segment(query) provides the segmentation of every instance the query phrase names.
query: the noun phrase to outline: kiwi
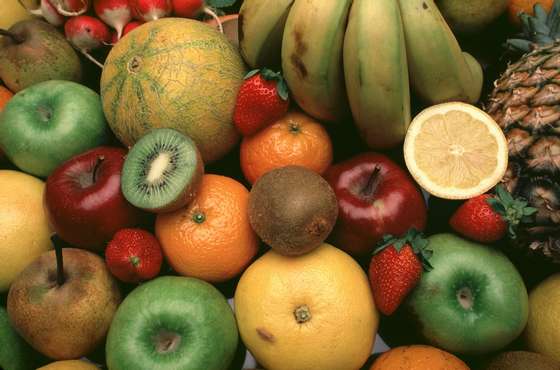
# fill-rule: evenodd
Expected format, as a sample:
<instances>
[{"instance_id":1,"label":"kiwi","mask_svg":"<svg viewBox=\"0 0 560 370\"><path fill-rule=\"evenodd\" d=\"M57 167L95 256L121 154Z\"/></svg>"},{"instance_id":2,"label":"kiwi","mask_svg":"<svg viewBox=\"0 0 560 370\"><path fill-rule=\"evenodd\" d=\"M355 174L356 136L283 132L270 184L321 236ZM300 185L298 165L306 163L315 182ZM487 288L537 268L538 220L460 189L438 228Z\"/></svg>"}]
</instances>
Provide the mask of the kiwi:
<instances>
[{"instance_id":1,"label":"kiwi","mask_svg":"<svg viewBox=\"0 0 560 370\"><path fill-rule=\"evenodd\" d=\"M288 166L268 171L257 180L250 191L248 208L250 224L261 239L280 254L293 256L307 253L322 244L334 227L338 214L338 206L335 194L329 184L318 174L306 168L299 166Z\"/></svg>"},{"instance_id":2,"label":"kiwi","mask_svg":"<svg viewBox=\"0 0 560 370\"><path fill-rule=\"evenodd\" d=\"M133 205L144 210L157 213L170 212L185 206L194 198L204 173L204 166L200 153L193 140L176 130L167 128L158 128L150 131L139 139L128 153L123 166L121 181L121 187L124 197Z\"/></svg>"},{"instance_id":3,"label":"kiwi","mask_svg":"<svg viewBox=\"0 0 560 370\"><path fill-rule=\"evenodd\" d=\"M523 351L512 351L501 353L492 359L488 365L483 369L488 370L560 370L560 363L548 357L538 353Z\"/></svg>"}]
</instances>

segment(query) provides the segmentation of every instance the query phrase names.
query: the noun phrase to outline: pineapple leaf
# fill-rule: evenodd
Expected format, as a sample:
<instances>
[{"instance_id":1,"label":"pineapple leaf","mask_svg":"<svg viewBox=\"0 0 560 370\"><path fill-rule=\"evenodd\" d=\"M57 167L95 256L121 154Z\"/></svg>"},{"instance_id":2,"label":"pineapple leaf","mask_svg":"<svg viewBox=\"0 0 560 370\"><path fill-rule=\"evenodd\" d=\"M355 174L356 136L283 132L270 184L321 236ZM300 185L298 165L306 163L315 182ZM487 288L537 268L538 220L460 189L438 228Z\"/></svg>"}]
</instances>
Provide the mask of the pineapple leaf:
<instances>
[{"instance_id":1,"label":"pineapple leaf","mask_svg":"<svg viewBox=\"0 0 560 370\"><path fill-rule=\"evenodd\" d=\"M560 35L558 35L560 24L560 1L555 1L553 6L551 10L548 15L547 23L548 23L551 30L551 36L554 38L558 38Z\"/></svg>"},{"instance_id":2,"label":"pineapple leaf","mask_svg":"<svg viewBox=\"0 0 560 370\"><path fill-rule=\"evenodd\" d=\"M538 3L534 5L534 11L535 17L537 22L541 24L547 25L548 14L546 12L540 3Z\"/></svg>"},{"instance_id":3,"label":"pineapple leaf","mask_svg":"<svg viewBox=\"0 0 560 370\"><path fill-rule=\"evenodd\" d=\"M525 53L529 52L532 48L532 43L529 41L525 39L510 39L505 43L506 48L512 51L516 52Z\"/></svg>"}]
</instances>

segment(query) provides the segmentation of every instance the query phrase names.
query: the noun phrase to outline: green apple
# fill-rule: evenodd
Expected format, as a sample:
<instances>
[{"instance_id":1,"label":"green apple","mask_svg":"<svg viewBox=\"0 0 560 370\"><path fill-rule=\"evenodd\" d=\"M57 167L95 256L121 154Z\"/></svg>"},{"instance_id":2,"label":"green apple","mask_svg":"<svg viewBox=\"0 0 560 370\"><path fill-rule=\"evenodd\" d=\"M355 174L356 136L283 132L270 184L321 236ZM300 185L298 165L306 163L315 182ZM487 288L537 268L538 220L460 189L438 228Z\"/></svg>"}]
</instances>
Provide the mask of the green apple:
<instances>
[{"instance_id":1,"label":"green apple","mask_svg":"<svg viewBox=\"0 0 560 370\"><path fill-rule=\"evenodd\" d=\"M173 369L190 370L226 370L233 359L237 347L238 339L237 328L233 313L224 296L210 284L195 278L172 276L163 276L150 281L134 289L125 299L117 311L108 333L106 345L106 355L108 368L112 370L143 369L169 370Z\"/></svg>"},{"instance_id":2,"label":"green apple","mask_svg":"<svg viewBox=\"0 0 560 370\"><path fill-rule=\"evenodd\" d=\"M74 82L59 80L52 80L30 86L13 96L0 115L0 147L14 164L23 171L39 177L47 177L58 165L74 156L94 147L102 145L108 141L110 130L105 120L99 95L89 88Z\"/></svg>"},{"instance_id":3,"label":"green apple","mask_svg":"<svg viewBox=\"0 0 560 370\"><path fill-rule=\"evenodd\" d=\"M46 363L46 359L30 347L18 334L11 325L6 310L0 306L0 369L7 370L32 370L45 363Z\"/></svg>"},{"instance_id":4,"label":"green apple","mask_svg":"<svg viewBox=\"0 0 560 370\"><path fill-rule=\"evenodd\" d=\"M492 248L465 240L451 234L440 234L429 237L429 248L433 250L433 255L430 261L434 269L424 273L419 284L405 302L406 307L415 319L417 326L428 343L448 351L461 354L482 354L502 349L520 335L526 325L528 317L528 294L521 276L506 256Z\"/></svg>"}]
</instances>

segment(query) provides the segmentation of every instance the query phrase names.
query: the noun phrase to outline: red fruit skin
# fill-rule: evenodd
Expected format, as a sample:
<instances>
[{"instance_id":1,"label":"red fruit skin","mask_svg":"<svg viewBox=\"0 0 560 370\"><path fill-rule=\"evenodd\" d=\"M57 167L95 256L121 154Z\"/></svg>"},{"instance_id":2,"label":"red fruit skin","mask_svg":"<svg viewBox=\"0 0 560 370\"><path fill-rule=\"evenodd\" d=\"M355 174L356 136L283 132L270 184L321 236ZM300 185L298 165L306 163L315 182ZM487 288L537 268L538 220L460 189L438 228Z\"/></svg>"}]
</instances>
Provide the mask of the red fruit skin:
<instances>
[{"instance_id":1,"label":"red fruit skin","mask_svg":"<svg viewBox=\"0 0 560 370\"><path fill-rule=\"evenodd\" d=\"M281 118L287 113L289 106L289 99L284 100L277 94L277 81L273 80L265 80L259 73L244 81L238 94L233 117L234 124L239 132L245 136L252 135Z\"/></svg>"},{"instance_id":2,"label":"red fruit skin","mask_svg":"<svg viewBox=\"0 0 560 370\"><path fill-rule=\"evenodd\" d=\"M491 243L500 240L505 236L507 229L507 224L499 214L493 210L491 205L486 202L492 196L488 194L484 194L468 200L460 206L452 216L449 222L451 228L459 234L472 240L484 243Z\"/></svg>"},{"instance_id":3,"label":"red fruit skin","mask_svg":"<svg viewBox=\"0 0 560 370\"><path fill-rule=\"evenodd\" d=\"M98 147L72 158L56 168L46 181L44 200L49 221L54 231L65 241L76 247L102 252L106 244L118 230L143 224L146 219L146 213L134 207L126 201L121 191L121 173L126 153L125 149L108 147ZM94 181L93 175L96 164L98 163Z\"/></svg>"},{"instance_id":4,"label":"red fruit skin","mask_svg":"<svg viewBox=\"0 0 560 370\"><path fill-rule=\"evenodd\" d=\"M205 4L203 0L171 0L174 15L179 17L190 18L194 18L198 16L204 8Z\"/></svg>"},{"instance_id":5,"label":"red fruit skin","mask_svg":"<svg viewBox=\"0 0 560 370\"><path fill-rule=\"evenodd\" d=\"M154 235L145 230L139 229L129 228L120 230L114 235L113 239L109 242L105 252L105 258L108 268L112 274L120 280L127 283L136 283L154 278L159 274L162 264L163 256L160 244ZM137 259L136 266L132 259Z\"/></svg>"},{"instance_id":6,"label":"red fruit skin","mask_svg":"<svg viewBox=\"0 0 560 370\"><path fill-rule=\"evenodd\" d=\"M80 12L86 10L86 12L89 8L90 2L89 0L65 0L61 2L63 10L70 12Z\"/></svg>"},{"instance_id":7,"label":"red fruit skin","mask_svg":"<svg viewBox=\"0 0 560 370\"><path fill-rule=\"evenodd\" d=\"M100 20L90 16L83 15L69 18L64 27L66 38L79 48L83 50L87 51L102 47L109 43L111 39L111 33L107 25Z\"/></svg>"},{"instance_id":8,"label":"red fruit skin","mask_svg":"<svg viewBox=\"0 0 560 370\"><path fill-rule=\"evenodd\" d=\"M132 14L129 5L128 0L94 0L94 9L96 14L103 22L117 30L117 36L123 37L121 35L126 24L130 22L132 18Z\"/></svg>"},{"instance_id":9,"label":"red fruit skin","mask_svg":"<svg viewBox=\"0 0 560 370\"><path fill-rule=\"evenodd\" d=\"M408 173L391 160L387 156L372 152L366 152L331 166L325 173L324 177L329 183L337 196L339 211L337 222L330 238L333 244L354 256L364 256L371 253L378 242L387 234L398 236L404 235L411 228L421 231L425 229L427 218L427 211L424 197ZM376 166L379 170L377 184L372 191L371 195L365 195L361 192L365 187Z\"/></svg>"},{"instance_id":10,"label":"red fruit skin","mask_svg":"<svg viewBox=\"0 0 560 370\"><path fill-rule=\"evenodd\" d=\"M390 315L395 311L410 292L418 283L422 275L423 268L420 262L409 245L404 245L399 253L393 246L389 246L373 256L370 262L368 274L375 304L379 311L385 315Z\"/></svg>"},{"instance_id":11,"label":"red fruit skin","mask_svg":"<svg viewBox=\"0 0 560 370\"><path fill-rule=\"evenodd\" d=\"M171 1L169 0L129 0L130 7L132 14L133 18L138 20L147 22L150 21L165 17L171 14L172 10Z\"/></svg>"}]
</instances>

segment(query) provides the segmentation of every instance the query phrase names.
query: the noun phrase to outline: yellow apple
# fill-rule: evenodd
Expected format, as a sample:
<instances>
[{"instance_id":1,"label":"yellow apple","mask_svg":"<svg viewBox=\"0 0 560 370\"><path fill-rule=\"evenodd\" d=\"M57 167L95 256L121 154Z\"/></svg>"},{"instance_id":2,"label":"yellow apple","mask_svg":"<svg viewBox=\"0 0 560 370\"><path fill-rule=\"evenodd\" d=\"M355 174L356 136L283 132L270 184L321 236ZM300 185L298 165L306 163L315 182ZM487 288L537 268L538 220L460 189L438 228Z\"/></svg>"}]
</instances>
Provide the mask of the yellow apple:
<instances>
[{"instance_id":1,"label":"yellow apple","mask_svg":"<svg viewBox=\"0 0 560 370\"><path fill-rule=\"evenodd\" d=\"M0 257L0 293L8 290L11 283L15 278L27 265L44 252L52 248L52 244L50 240L51 231L43 204L44 182L30 175L21 172L9 170L0 170Z\"/></svg>"}]
</instances>

